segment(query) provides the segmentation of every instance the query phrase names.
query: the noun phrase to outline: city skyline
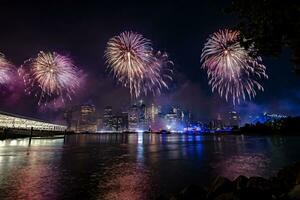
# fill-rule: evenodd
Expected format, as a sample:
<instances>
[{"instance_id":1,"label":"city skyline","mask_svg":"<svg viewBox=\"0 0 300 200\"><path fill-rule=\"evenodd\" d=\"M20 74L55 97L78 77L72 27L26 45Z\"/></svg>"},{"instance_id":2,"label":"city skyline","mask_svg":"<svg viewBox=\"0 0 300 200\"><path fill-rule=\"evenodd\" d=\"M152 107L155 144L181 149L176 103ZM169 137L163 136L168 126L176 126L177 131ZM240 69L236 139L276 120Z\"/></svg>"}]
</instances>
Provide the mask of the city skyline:
<instances>
[{"instance_id":1,"label":"city skyline","mask_svg":"<svg viewBox=\"0 0 300 200\"><path fill-rule=\"evenodd\" d=\"M195 118L191 111L182 109L180 106L173 105L163 106L153 103L147 104L142 101L138 101L121 109L115 109L111 106L105 106L103 110L99 110L93 104L89 103L69 107L64 113L64 118L65 122L60 122L66 125L68 131L79 133L83 133L88 132L93 133L97 132L103 133L126 132L152 132L167 131L179 133L190 132L197 132L202 133L214 131L230 131L235 128L243 127L248 124L254 125L258 123L265 124L263 123L273 122L290 117L279 113L248 113L246 117L241 117L239 112L233 110L216 113L214 118L205 121Z\"/></svg>"}]
</instances>

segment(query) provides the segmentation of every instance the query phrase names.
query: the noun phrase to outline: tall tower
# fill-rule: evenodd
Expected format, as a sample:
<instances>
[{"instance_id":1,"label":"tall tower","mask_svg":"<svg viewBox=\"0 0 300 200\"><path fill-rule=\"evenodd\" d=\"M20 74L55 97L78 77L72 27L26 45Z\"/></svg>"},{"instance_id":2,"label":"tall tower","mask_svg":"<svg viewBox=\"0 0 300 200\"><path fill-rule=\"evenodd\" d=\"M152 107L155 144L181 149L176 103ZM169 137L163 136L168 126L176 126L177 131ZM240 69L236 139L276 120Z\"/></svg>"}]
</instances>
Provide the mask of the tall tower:
<instances>
[{"instance_id":1,"label":"tall tower","mask_svg":"<svg viewBox=\"0 0 300 200\"><path fill-rule=\"evenodd\" d=\"M104 108L103 119L103 127L105 131L111 131L113 128L113 119L112 106L107 106Z\"/></svg>"},{"instance_id":2,"label":"tall tower","mask_svg":"<svg viewBox=\"0 0 300 200\"><path fill-rule=\"evenodd\" d=\"M136 131L136 130L138 127L139 123L139 119L140 115L139 108L137 105L133 105L129 110L128 115L128 125L129 131Z\"/></svg>"},{"instance_id":3,"label":"tall tower","mask_svg":"<svg viewBox=\"0 0 300 200\"><path fill-rule=\"evenodd\" d=\"M240 122L240 118L237 112L235 111L230 111L228 117L228 122L229 126L236 127L238 127Z\"/></svg>"},{"instance_id":4,"label":"tall tower","mask_svg":"<svg viewBox=\"0 0 300 200\"><path fill-rule=\"evenodd\" d=\"M154 122L157 117L159 109L152 103L147 109L147 118L149 122Z\"/></svg>"},{"instance_id":5,"label":"tall tower","mask_svg":"<svg viewBox=\"0 0 300 200\"><path fill-rule=\"evenodd\" d=\"M84 122L90 122L95 120L96 116L96 111L95 106L91 105L82 105L80 109L81 117L81 121Z\"/></svg>"},{"instance_id":6,"label":"tall tower","mask_svg":"<svg viewBox=\"0 0 300 200\"><path fill-rule=\"evenodd\" d=\"M89 104L85 104L80 106L80 121L78 129L78 132L96 132L97 130L97 124L96 109L94 105Z\"/></svg>"}]
</instances>

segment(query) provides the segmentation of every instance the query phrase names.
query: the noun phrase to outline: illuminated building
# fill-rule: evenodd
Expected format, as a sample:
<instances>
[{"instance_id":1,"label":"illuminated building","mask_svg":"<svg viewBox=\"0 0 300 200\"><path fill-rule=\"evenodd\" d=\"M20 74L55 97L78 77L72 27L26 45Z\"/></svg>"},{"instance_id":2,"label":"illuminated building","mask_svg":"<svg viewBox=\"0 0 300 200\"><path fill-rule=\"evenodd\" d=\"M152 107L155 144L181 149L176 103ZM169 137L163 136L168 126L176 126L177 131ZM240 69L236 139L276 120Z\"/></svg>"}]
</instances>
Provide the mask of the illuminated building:
<instances>
[{"instance_id":1,"label":"illuminated building","mask_svg":"<svg viewBox=\"0 0 300 200\"><path fill-rule=\"evenodd\" d=\"M86 104L78 106L74 106L68 109L65 113L65 118L67 123L68 129L68 130L76 132L96 132L97 128L98 122L96 114L96 109L94 105L90 104Z\"/></svg>"},{"instance_id":2,"label":"illuminated building","mask_svg":"<svg viewBox=\"0 0 300 200\"><path fill-rule=\"evenodd\" d=\"M265 112L264 115L268 120L272 120L272 121L284 118L288 118L287 117L286 115L278 114L273 114Z\"/></svg>"},{"instance_id":3,"label":"illuminated building","mask_svg":"<svg viewBox=\"0 0 300 200\"><path fill-rule=\"evenodd\" d=\"M113 118L112 108L111 106L107 106L104 108L103 119L103 130L108 131L112 131L113 127L113 123L112 119L113 121L112 116Z\"/></svg>"},{"instance_id":4,"label":"illuminated building","mask_svg":"<svg viewBox=\"0 0 300 200\"><path fill-rule=\"evenodd\" d=\"M67 110L64 115L67 123L67 128L70 132L71 131L77 132L78 126L79 128L80 118L80 106L74 106L68 109Z\"/></svg>"},{"instance_id":5,"label":"illuminated building","mask_svg":"<svg viewBox=\"0 0 300 200\"><path fill-rule=\"evenodd\" d=\"M102 129L103 125L103 118L101 117L97 117L97 131L100 131Z\"/></svg>"},{"instance_id":6,"label":"illuminated building","mask_svg":"<svg viewBox=\"0 0 300 200\"><path fill-rule=\"evenodd\" d=\"M212 130L220 130L224 129L225 125L224 121L223 121L221 116L219 113L217 116L217 119L213 120L209 122L209 128ZM228 126L230 126L229 124Z\"/></svg>"},{"instance_id":7,"label":"illuminated building","mask_svg":"<svg viewBox=\"0 0 300 200\"><path fill-rule=\"evenodd\" d=\"M88 122L95 121L96 113L96 111L95 106L91 105L82 105L80 109L81 119L82 122Z\"/></svg>"},{"instance_id":8,"label":"illuminated building","mask_svg":"<svg viewBox=\"0 0 300 200\"><path fill-rule=\"evenodd\" d=\"M150 122L154 122L158 116L159 112L159 107L154 105L153 102L148 108L147 106L146 115L146 119Z\"/></svg>"},{"instance_id":9,"label":"illuminated building","mask_svg":"<svg viewBox=\"0 0 300 200\"><path fill-rule=\"evenodd\" d=\"M176 115L177 121L183 121L184 119L184 112L180 109L182 108L177 107L173 107L172 109L172 113L175 113Z\"/></svg>"},{"instance_id":10,"label":"illuminated building","mask_svg":"<svg viewBox=\"0 0 300 200\"><path fill-rule=\"evenodd\" d=\"M67 130L71 130L72 122L72 114L73 114L71 109L67 109L64 114L64 118L66 121L67 126Z\"/></svg>"},{"instance_id":11,"label":"illuminated building","mask_svg":"<svg viewBox=\"0 0 300 200\"><path fill-rule=\"evenodd\" d=\"M113 114L111 105L104 108L104 112L103 119L102 117L103 125L101 131L109 131L107 132L116 131L132 131L134 132L138 130L141 131L151 130L152 131L159 131L168 127L173 131L183 131L184 127L187 127L191 119L191 115L189 112L185 112L179 107L171 107L171 109L166 109L162 110L162 107L154 104L147 105L142 102L144 101L139 101L125 110L123 107L123 114Z\"/></svg>"},{"instance_id":12,"label":"illuminated building","mask_svg":"<svg viewBox=\"0 0 300 200\"><path fill-rule=\"evenodd\" d=\"M122 112L122 115L121 115L123 119L122 125L123 129L123 131L128 131L129 126L128 125L128 112Z\"/></svg>"},{"instance_id":13,"label":"illuminated building","mask_svg":"<svg viewBox=\"0 0 300 200\"><path fill-rule=\"evenodd\" d=\"M80 121L79 126L77 130L77 132L96 132L97 130L97 124L96 113L96 109L94 105L88 104L86 105L84 105L80 106Z\"/></svg>"},{"instance_id":14,"label":"illuminated building","mask_svg":"<svg viewBox=\"0 0 300 200\"><path fill-rule=\"evenodd\" d=\"M102 127L97 129L104 132L107 131L107 132L116 131L127 131L128 129L128 114L127 112L123 112L120 114L115 115L114 116L113 111L111 106L106 106L104 110L102 121Z\"/></svg>"},{"instance_id":15,"label":"illuminated building","mask_svg":"<svg viewBox=\"0 0 300 200\"><path fill-rule=\"evenodd\" d=\"M240 123L240 118L237 112L235 111L230 111L228 114L228 120L227 125L231 127L238 127Z\"/></svg>"},{"instance_id":16,"label":"illuminated building","mask_svg":"<svg viewBox=\"0 0 300 200\"><path fill-rule=\"evenodd\" d=\"M280 119L284 118L288 118L287 117L286 115L278 114L273 114L275 113L271 114L266 112L260 115L254 116L249 116L249 122L253 124L255 124L259 122L260 123L273 122Z\"/></svg>"},{"instance_id":17,"label":"illuminated building","mask_svg":"<svg viewBox=\"0 0 300 200\"><path fill-rule=\"evenodd\" d=\"M171 111L165 115L166 123L167 123L166 128L173 131L183 131L183 130L186 125L184 112L178 107L172 107Z\"/></svg>"},{"instance_id":18,"label":"illuminated building","mask_svg":"<svg viewBox=\"0 0 300 200\"><path fill-rule=\"evenodd\" d=\"M129 131L136 131L138 129L139 123L139 115L140 117L139 107L137 105L133 105L129 110L128 115L128 127Z\"/></svg>"},{"instance_id":19,"label":"illuminated building","mask_svg":"<svg viewBox=\"0 0 300 200\"><path fill-rule=\"evenodd\" d=\"M139 128L143 130L146 130L148 126L147 113L147 108L145 104L144 105L142 101L138 106L139 110L139 121L138 119L139 124Z\"/></svg>"},{"instance_id":20,"label":"illuminated building","mask_svg":"<svg viewBox=\"0 0 300 200\"><path fill-rule=\"evenodd\" d=\"M128 130L128 116L124 114L125 115L113 116L112 119L112 123L113 131L124 131Z\"/></svg>"},{"instance_id":21,"label":"illuminated building","mask_svg":"<svg viewBox=\"0 0 300 200\"><path fill-rule=\"evenodd\" d=\"M177 118L177 114L175 113L169 113L165 115L165 117L170 125L170 123L176 123L178 119Z\"/></svg>"},{"instance_id":22,"label":"illuminated building","mask_svg":"<svg viewBox=\"0 0 300 200\"><path fill-rule=\"evenodd\" d=\"M11 128L26 129L30 129L32 128L38 130L44 130L59 131L63 131L67 129L67 126L59 125L50 123L40 120L32 118L21 116L9 113L4 112L0 112L0 127L3 128Z\"/></svg>"}]
</instances>

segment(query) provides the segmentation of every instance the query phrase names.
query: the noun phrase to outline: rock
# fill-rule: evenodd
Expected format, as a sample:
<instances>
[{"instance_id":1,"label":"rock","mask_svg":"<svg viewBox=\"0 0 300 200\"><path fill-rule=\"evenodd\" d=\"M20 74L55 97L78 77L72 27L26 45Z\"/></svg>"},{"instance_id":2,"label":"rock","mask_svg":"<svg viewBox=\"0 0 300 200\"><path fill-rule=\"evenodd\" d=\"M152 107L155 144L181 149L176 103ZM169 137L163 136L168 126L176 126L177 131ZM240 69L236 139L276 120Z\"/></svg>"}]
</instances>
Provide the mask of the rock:
<instances>
[{"instance_id":1,"label":"rock","mask_svg":"<svg viewBox=\"0 0 300 200\"><path fill-rule=\"evenodd\" d=\"M169 198L163 195L159 195L159 196L154 199L156 200L168 200Z\"/></svg>"},{"instance_id":2,"label":"rock","mask_svg":"<svg viewBox=\"0 0 300 200\"><path fill-rule=\"evenodd\" d=\"M175 200L191 200L195 199L224 200L257 200L261 199L266 200L272 200L276 199L281 200L300 200L300 162L295 164L284 168L278 172L277 176L270 179L269 180L261 177L252 177L248 178L244 176L240 176L232 182L228 179L224 177L217 177L209 186L206 191L204 188L193 185L188 186L175 196L170 199Z\"/></svg>"},{"instance_id":3,"label":"rock","mask_svg":"<svg viewBox=\"0 0 300 200\"><path fill-rule=\"evenodd\" d=\"M250 200L257 199L271 200L272 199L271 188L271 181L268 180L261 177L250 177L248 181L247 182L246 187L245 187L240 190L236 192L237 197L240 199Z\"/></svg>"},{"instance_id":4,"label":"rock","mask_svg":"<svg viewBox=\"0 0 300 200\"><path fill-rule=\"evenodd\" d=\"M263 178L261 177L250 177L248 181L246 187L249 189L258 189L263 191L268 192L271 190L271 181Z\"/></svg>"},{"instance_id":5,"label":"rock","mask_svg":"<svg viewBox=\"0 0 300 200\"><path fill-rule=\"evenodd\" d=\"M233 183L228 179L224 177L218 176L211 184L209 188L208 189L208 198L212 199L224 193L232 192L234 187Z\"/></svg>"},{"instance_id":6,"label":"rock","mask_svg":"<svg viewBox=\"0 0 300 200\"><path fill-rule=\"evenodd\" d=\"M172 198L172 199L181 200L193 200L206 199L207 193L205 189L196 185L190 185L186 187L180 192L180 193Z\"/></svg>"},{"instance_id":7,"label":"rock","mask_svg":"<svg viewBox=\"0 0 300 200\"><path fill-rule=\"evenodd\" d=\"M299 184L295 186L294 186L290 192L288 194L289 199L294 200L300 200L300 184Z\"/></svg>"},{"instance_id":8,"label":"rock","mask_svg":"<svg viewBox=\"0 0 300 200\"><path fill-rule=\"evenodd\" d=\"M224 193L215 198L214 200L239 200L239 198L232 192L228 192L230 193Z\"/></svg>"},{"instance_id":9,"label":"rock","mask_svg":"<svg viewBox=\"0 0 300 200\"><path fill-rule=\"evenodd\" d=\"M286 167L282 169L278 172L277 177L282 184L282 188L286 191L288 191L293 187L298 184L300 184L300 162L298 162L293 165Z\"/></svg>"},{"instance_id":10,"label":"rock","mask_svg":"<svg viewBox=\"0 0 300 200\"><path fill-rule=\"evenodd\" d=\"M235 199L248 200L261 200L259 199L268 200L273 200L273 198L272 194L264 192L264 191L257 189L249 189L245 188L235 192L234 195Z\"/></svg>"},{"instance_id":11,"label":"rock","mask_svg":"<svg viewBox=\"0 0 300 200\"><path fill-rule=\"evenodd\" d=\"M277 177L274 177L270 179L271 188L271 192L274 196L278 198L282 196L284 192L284 190L282 188L281 183Z\"/></svg>"},{"instance_id":12,"label":"rock","mask_svg":"<svg viewBox=\"0 0 300 200\"><path fill-rule=\"evenodd\" d=\"M233 181L235 191L236 190L240 190L244 188L246 188L248 180L249 180L246 176L242 176L242 175L238 177Z\"/></svg>"},{"instance_id":13,"label":"rock","mask_svg":"<svg viewBox=\"0 0 300 200\"><path fill-rule=\"evenodd\" d=\"M248 178L243 176L241 176L234 180L234 189L233 193L224 194L220 196L218 196L218 200L220 199L224 199L224 200L229 199L254 200L259 199L268 200L272 200L274 196L272 198L271 187L271 181L268 180L260 177L252 177Z\"/></svg>"}]
</instances>

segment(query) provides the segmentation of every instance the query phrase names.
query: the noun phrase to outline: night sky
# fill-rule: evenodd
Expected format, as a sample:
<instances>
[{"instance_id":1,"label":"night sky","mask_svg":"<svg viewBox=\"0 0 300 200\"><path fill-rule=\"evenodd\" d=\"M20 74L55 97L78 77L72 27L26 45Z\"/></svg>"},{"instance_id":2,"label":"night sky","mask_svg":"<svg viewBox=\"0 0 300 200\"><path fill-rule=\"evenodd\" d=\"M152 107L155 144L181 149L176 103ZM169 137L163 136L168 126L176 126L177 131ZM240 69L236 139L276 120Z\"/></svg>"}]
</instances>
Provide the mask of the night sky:
<instances>
[{"instance_id":1,"label":"night sky","mask_svg":"<svg viewBox=\"0 0 300 200\"><path fill-rule=\"evenodd\" d=\"M95 104L100 113L105 105L111 105L117 110L123 106L128 105L130 100L128 90L123 88L107 73L104 62L103 55L106 43L109 38L126 30L131 30L142 34L147 38L151 40L155 49L168 52L169 56L175 63L174 81L170 90L163 95L155 98L148 97L143 99L149 102L153 101L160 104L174 104L193 111L195 115L201 119L207 119L215 117L217 113L232 109L231 103L227 103L216 94L212 94L208 85L205 71L201 70L200 57L203 46L208 35L220 29L234 27L238 21L236 16L226 14L221 10L230 5L230 1L176 1L172 0L166 1L104 1L46 1L21 3L7 0L1 2L0 14L1 24L0 51L12 62L17 66L21 65L27 58L34 57L40 51L53 51L70 55L78 66L86 72L87 82L82 91L74 97L72 104L91 102ZM289 53L287 48L282 54L280 58L263 58L269 76L268 80L262 81L265 91L259 93L254 101L246 102L235 108L242 113L277 112L289 115L300 115L300 77L292 72L292 65L289 61ZM42 111L37 107L36 102L33 98L22 93L22 88L17 87L14 92L1 99L0 110L47 119L54 119L57 115L52 111Z\"/></svg>"}]
</instances>

